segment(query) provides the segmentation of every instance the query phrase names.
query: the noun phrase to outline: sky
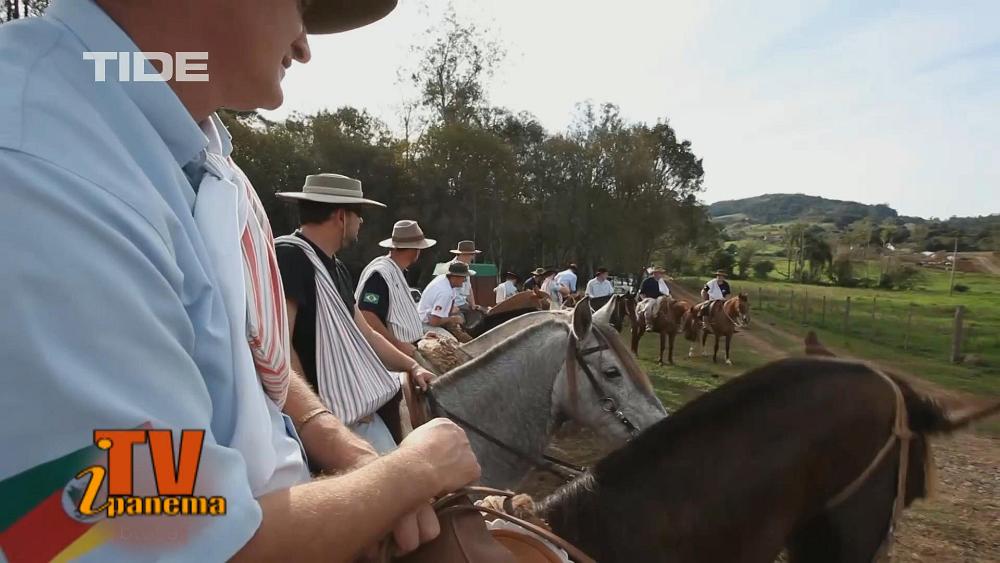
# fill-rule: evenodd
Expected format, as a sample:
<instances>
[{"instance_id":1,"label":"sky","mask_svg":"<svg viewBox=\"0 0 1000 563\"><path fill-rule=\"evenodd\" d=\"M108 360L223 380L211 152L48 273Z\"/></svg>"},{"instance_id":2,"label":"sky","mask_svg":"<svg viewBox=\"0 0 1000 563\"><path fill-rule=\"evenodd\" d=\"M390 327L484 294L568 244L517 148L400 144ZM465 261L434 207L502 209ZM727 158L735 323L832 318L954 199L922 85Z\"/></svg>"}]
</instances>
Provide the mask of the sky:
<instances>
[{"instance_id":1,"label":"sky","mask_svg":"<svg viewBox=\"0 0 1000 563\"><path fill-rule=\"evenodd\" d=\"M504 46L508 54L487 86L491 104L532 113L551 133L566 129L579 102L615 103L627 119L652 123L666 119L704 161L706 203L769 193L800 193L870 203L888 203L902 214L940 218L1000 213L1000 1L878 0L617 0L453 0L458 18L478 25ZM349 33L311 38L313 62L292 68L285 80L285 104L271 118L347 105L364 108L396 128L403 102L415 92L400 78L400 70L416 66L412 46L428 42L428 30L439 24L447 4L444 0L400 0L400 7L381 22Z\"/></svg>"}]
</instances>

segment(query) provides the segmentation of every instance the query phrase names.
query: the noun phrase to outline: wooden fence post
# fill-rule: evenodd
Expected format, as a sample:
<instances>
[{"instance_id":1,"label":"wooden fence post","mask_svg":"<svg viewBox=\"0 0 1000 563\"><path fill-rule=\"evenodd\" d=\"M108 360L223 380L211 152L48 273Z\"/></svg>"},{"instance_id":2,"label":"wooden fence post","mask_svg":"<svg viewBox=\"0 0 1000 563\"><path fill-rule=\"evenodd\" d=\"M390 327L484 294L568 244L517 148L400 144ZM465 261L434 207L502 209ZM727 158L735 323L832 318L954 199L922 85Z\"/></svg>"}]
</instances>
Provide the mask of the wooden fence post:
<instances>
[{"instance_id":1,"label":"wooden fence post","mask_svg":"<svg viewBox=\"0 0 1000 563\"><path fill-rule=\"evenodd\" d=\"M843 331L845 335L845 339L850 334L849 329L850 316L851 304L851 298L849 295L846 299L844 316Z\"/></svg>"},{"instance_id":2,"label":"wooden fence post","mask_svg":"<svg viewBox=\"0 0 1000 563\"><path fill-rule=\"evenodd\" d=\"M826 325L827 303L827 296L823 294L822 303L822 307L821 324L824 328Z\"/></svg>"},{"instance_id":3,"label":"wooden fence post","mask_svg":"<svg viewBox=\"0 0 1000 563\"><path fill-rule=\"evenodd\" d=\"M788 316L790 320L794 320L794 290L790 290Z\"/></svg>"},{"instance_id":4,"label":"wooden fence post","mask_svg":"<svg viewBox=\"0 0 1000 563\"><path fill-rule=\"evenodd\" d=\"M963 336L964 306L960 305L956 308L954 320L954 326L952 338L951 359L951 363L960 363L962 359L961 348L962 350Z\"/></svg>"}]
</instances>

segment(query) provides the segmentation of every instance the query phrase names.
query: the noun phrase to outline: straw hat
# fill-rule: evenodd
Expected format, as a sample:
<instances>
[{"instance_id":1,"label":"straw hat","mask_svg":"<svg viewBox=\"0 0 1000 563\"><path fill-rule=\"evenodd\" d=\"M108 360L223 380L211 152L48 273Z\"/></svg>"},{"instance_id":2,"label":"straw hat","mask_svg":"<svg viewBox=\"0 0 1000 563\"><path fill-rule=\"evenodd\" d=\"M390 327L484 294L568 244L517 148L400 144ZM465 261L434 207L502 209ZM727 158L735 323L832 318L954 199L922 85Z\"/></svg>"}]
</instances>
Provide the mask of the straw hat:
<instances>
[{"instance_id":1,"label":"straw hat","mask_svg":"<svg viewBox=\"0 0 1000 563\"><path fill-rule=\"evenodd\" d=\"M456 249L449 250L453 254L460 255L475 254L479 254L482 252L476 249L474 241L468 240L463 240L458 243Z\"/></svg>"},{"instance_id":2,"label":"straw hat","mask_svg":"<svg viewBox=\"0 0 1000 563\"><path fill-rule=\"evenodd\" d=\"M666 273L666 270L663 268L658 266L650 269L650 273Z\"/></svg>"},{"instance_id":3,"label":"straw hat","mask_svg":"<svg viewBox=\"0 0 1000 563\"><path fill-rule=\"evenodd\" d=\"M540 267L538 268L537 268L531 272L531 275L536 276L541 276L545 274L546 273L546 269Z\"/></svg>"},{"instance_id":4,"label":"straw hat","mask_svg":"<svg viewBox=\"0 0 1000 563\"><path fill-rule=\"evenodd\" d=\"M311 0L303 16L303 20L309 34L325 34L341 32L364 26L383 18L397 6L397 0Z\"/></svg>"},{"instance_id":5,"label":"straw hat","mask_svg":"<svg viewBox=\"0 0 1000 563\"><path fill-rule=\"evenodd\" d=\"M275 195L286 200L303 200L324 203L364 205L371 205L385 208L385 204L369 199L364 199L361 181L343 175L326 173L307 176L305 184L300 192L280 192Z\"/></svg>"},{"instance_id":6,"label":"straw hat","mask_svg":"<svg viewBox=\"0 0 1000 563\"><path fill-rule=\"evenodd\" d=\"M422 230L416 221L410 220L400 220L394 224L391 238L381 241L378 245L384 248L401 249L424 249L432 247L436 244L436 240L426 238Z\"/></svg>"}]
</instances>

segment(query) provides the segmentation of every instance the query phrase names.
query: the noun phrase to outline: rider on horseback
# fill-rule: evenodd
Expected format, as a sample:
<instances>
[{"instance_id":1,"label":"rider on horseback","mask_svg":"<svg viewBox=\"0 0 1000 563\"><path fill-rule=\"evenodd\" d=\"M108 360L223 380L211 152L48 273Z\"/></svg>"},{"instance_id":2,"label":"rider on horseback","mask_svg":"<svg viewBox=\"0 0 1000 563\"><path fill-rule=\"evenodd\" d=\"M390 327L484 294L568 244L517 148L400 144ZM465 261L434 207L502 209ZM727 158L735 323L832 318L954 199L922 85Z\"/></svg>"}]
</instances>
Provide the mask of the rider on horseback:
<instances>
[{"instance_id":1,"label":"rider on horseback","mask_svg":"<svg viewBox=\"0 0 1000 563\"><path fill-rule=\"evenodd\" d=\"M726 279L727 273L721 269L715 272L716 277L708 282L701 290L701 295L704 301L698 305L699 313L699 317L704 322L717 302L724 302L732 292Z\"/></svg>"},{"instance_id":2,"label":"rider on horseback","mask_svg":"<svg viewBox=\"0 0 1000 563\"><path fill-rule=\"evenodd\" d=\"M663 276L666 272L662 267L653 267L650 272L651 275L644 280L641 284L639 294L643 299L639 306L638 312L645 321L647 331L652 332L654 328L653 323L659 311L662 298L670 298L670 290Z\"/></svg>"}]
</instances>

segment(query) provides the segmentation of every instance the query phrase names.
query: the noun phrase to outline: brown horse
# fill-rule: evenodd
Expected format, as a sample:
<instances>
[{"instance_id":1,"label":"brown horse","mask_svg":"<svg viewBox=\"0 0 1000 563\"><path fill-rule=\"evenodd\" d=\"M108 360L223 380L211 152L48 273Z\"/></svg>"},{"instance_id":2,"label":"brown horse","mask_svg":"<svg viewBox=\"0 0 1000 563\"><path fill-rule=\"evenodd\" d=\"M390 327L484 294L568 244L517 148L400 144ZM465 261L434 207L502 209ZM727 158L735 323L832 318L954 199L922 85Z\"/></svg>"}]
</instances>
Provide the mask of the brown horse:
<instances>
[{"instance_id":1,"label":"brown horse","mask_svg":"<svg viewBox=\"0 0 1000 563\"><path fill-rule=\"evenodd\" d=\"M869 563L886 551L895 521L913 500L926 496L933 479L928 436L958 430L973 421L1000 412L1000 401L975 407L947 408L903 379L864 364L831 358L812 357L781 360L751 371L694 400L596 464L587 474L568 484L540 503L538 511L556 533L603 563L629 562L712 563L771 563L785 548L792 563Z\"/></svg>"},{"instance_id":2,"label":"brown horse","mask_svg":"<svg viewBox=\"0 0 1000 563\"><path fill-rule=\"evenodd\" d=\"M710 334L715 336L714 345L713 362L717 362L720 340L720 336L725 338L725 361L726 365L732 365L730 354L732 337L738 328L749 325L750 319L750 310L749 297L744 293L740 293L737 297L733 297L725 301L721 306L717 303L707 302L693 307L686 313L682 322L685 338L692 342L697 342L700 333L702 356L708 355L705 351L705 345ZM707 320L703 325L701 319L701 312L704 307L711 307ZM694 345L689 348L689 358L694 356Z\"/></svg>"},{"instance_id":3,"label":"brown horse","mask_svg":"<svg viewBox=\"0 0 1000 563\"><path fill-rule=\"evenodd\" d=\"M682 327L685 316L692 306L685 301L666 298L653 322L653 330L659 333L660 343L658 363L663 366L664 349L668 349L668 364L674 365L673 355L675 339ZM638 317L637 310L637 300L632 293L626 295L624 302L625 309L630 322L631 330L631 350L637 357L639 343L646 330L645 320Z\"/></svg>"}]
</instances>

